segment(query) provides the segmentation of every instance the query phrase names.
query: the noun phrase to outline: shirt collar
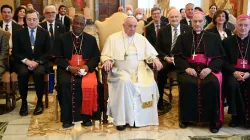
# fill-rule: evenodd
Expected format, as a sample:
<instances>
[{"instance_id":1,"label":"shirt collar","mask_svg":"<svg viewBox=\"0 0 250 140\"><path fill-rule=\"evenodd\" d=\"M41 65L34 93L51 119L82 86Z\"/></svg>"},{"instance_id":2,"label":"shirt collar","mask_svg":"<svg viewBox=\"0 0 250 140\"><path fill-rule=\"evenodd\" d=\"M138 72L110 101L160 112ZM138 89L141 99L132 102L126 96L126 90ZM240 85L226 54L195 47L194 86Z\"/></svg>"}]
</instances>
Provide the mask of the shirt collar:
<instances>
[{"instance_id":1,"label":"shirt collar","mask_svg":"<svg viewBox=\"0 0 250 140\"><path fill-rule=\"evenodd\" d=\"M3 22L3 26L5 29L5 25L8 24L8 28L10 28L12 25L12 21L11 21L8 23L7 24L4 20Z\"/></svg>"},{"instance_id":2,"label":"shirt collar","mask_svg":"<svg viewBox=\"0 0 250 140\"><path fill-rule=\"evenodd\" d=\"M177 31L180 31L180 23L177 27ZM171 30L174 31L174 30L175 26L174 28L171 24Z\"/></svg>"},{"instance_id":3,"label":"shirt collar","mask_svg":"<svg viewBox=\"0 0 250 140\"><path fill-rule=\"evenodd\" d=\"M59 13L59 18L63 17L64 19L65 15L60 15Z\"/></svg>"},{"instance_id":4,"label":"shirt collar","mask_svg":"<svg viewBox=\"0 0 250 140\"><path fill-rule=\"evenodd\" d=\"M29 33L30 33L32 29L28 27L28 29ZM35 34L37 30L37 26L34 30L33 28L34 32Z\"/></svg>"},{"instance_id":5,"label":"shirt collar","mask_svg":"<svg viewBox=\"0 0 250 140\"><path fill-rule=\"evenodd\" d=\"M51 23L47 21L47 25L49 28L50 24L53 24L53 28L55 25L55 21L54 21Z\"/></svg>"}]
</instances>

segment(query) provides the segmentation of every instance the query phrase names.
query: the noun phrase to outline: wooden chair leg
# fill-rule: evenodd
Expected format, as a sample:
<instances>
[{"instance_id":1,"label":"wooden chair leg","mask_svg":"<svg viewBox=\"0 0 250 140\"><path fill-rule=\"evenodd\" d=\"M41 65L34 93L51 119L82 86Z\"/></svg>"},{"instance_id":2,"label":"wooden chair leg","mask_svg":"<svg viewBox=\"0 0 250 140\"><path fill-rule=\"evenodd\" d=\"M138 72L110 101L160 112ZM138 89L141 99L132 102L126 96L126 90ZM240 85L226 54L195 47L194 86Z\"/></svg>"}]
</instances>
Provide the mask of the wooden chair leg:
<instances>
[{"instance_id":1,"label":"wooden chair leg","mask_svg":"<svg viewBox=\"0 0 250 140\"><path fill-rule=\"evenodd\" d=\"M48 81L45 81L44 83L44 87L45 87L44 89L45 91L44 90L45 94L44 92L45 96L45 107L48 108Z\"/></svg>"},{"instance_id":2,"label":"wooden chair leg","mask_svg":"<svg viewBox=\"0 0 250 140\"><path fill-rule=\"evenodd\" d=\"M108 93L108 85L105 81L103 84L104 84L104 102L103 117L103 123L108 123L108 116L106 115L107 113L107 107Z\"/></svg>"}]
</instances>

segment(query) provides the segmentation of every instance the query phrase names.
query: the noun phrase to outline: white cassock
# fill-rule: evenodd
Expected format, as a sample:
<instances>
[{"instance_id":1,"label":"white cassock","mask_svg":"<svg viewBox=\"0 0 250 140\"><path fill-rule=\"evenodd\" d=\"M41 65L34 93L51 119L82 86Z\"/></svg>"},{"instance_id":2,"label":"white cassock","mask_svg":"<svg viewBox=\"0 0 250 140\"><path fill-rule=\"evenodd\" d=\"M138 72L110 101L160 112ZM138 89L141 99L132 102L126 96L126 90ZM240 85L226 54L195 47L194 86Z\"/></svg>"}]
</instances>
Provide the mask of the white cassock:
<instances>
[{"instance_id":1,"label":"white cassock","mask_svg":"<svg viewBox=\"0 0 250 140\"><path fill-rule=\"evenodd\" d=\"M112 34L108 37L106 41L101 55L101 60L103 64L106 60L110 60L114 62L112 69L108 74L108 85L109 93L108 110L107 115L111 116L114 120L114 126L129 124L131 126L136 125L137 127L151 125L159 125L158 118L157 106L159 95L157 85L154 79L154 75L152 69L145 63L152 63L158 54L151 44L147 40L145 37L137 33L133 36L129 38L123 31Z\"/></svg>"}]
</instances>

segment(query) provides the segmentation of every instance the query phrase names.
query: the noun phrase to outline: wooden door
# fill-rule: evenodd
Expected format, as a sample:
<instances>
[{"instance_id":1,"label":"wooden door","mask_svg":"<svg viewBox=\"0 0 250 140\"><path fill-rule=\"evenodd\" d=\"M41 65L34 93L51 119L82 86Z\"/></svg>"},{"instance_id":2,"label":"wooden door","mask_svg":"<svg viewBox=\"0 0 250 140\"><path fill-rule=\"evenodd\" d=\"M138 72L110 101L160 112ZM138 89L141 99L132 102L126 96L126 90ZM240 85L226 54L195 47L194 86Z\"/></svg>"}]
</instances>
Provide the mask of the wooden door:
<instances>
[{"instance_id":1,"label":"wooden door","mask_svg":"<svg viewBox=\"0 0 250 140\"><path fill-rule=\"evenodd\" d=\"M22 4L26 5L30 3L33 4L35 10L39 12L40 15L43 15L43 0L20 0L20 4Z\"/></svg>"},{"instance_id":2,"label":"wooden door","mask_svg":"<svg viewBox=\"0 0 250 140\"><path fill-rule=\"evenodd\" d=\"M99 0L99 20L102 21L103 21L114 13L118 11L117 10L119 6L119 0Z\"/></svg>"}]
</instances>

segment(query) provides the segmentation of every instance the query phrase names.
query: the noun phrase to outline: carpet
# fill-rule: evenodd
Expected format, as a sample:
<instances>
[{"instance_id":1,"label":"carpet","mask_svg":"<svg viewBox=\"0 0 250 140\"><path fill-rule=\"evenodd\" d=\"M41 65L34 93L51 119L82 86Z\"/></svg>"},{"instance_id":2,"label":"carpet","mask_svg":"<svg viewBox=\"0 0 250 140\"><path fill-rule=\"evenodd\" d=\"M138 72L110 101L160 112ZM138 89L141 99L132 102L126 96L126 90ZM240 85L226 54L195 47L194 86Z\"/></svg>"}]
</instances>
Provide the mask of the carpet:
<instances>
[{"instance_id":1,"label":"carpet","mask_svg":"<svg viewBox=\"0 0 250 140\"><path fill-rule=\"evenodd\" d=\"M0 140L1 140L6 129L8 124L8 122L0 122Z\"/></svg>"},{"instance_id":2,"label":"carpet","mask_svg":"<svg viewBox=\"0 0 250 140\"><path fill-rule=\"evenodd\" d=\"M190 136L188 137L192 140L250 140L250 135L214 135L210 136Z\"/></svg>"}]
</instances>

